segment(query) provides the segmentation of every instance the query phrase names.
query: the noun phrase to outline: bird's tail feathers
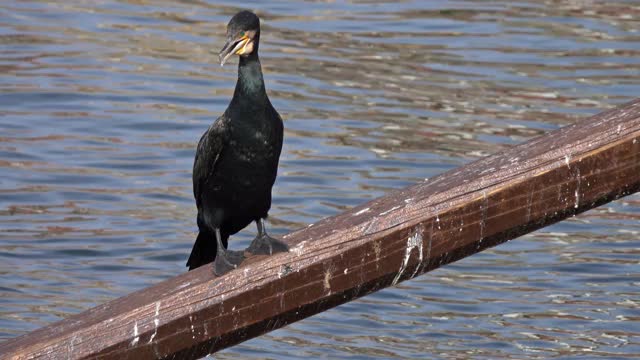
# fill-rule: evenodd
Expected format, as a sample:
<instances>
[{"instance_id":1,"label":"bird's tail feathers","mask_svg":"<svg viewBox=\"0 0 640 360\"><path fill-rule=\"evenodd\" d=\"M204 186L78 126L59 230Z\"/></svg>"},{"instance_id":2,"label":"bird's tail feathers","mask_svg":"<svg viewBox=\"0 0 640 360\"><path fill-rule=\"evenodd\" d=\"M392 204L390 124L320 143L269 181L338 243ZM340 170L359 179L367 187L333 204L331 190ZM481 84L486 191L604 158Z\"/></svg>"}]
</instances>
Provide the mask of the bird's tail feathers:
<instances>
[{"instance_id":1,"label":"bird's tail feathers","mask_svg":"<svg viewBox=\"0 0 640 360\"><path fill-rule=\"evenodd\" d=\"M195 269L203 265L213 262L216 255L216 242L215 235L205 230L201 229L199 232L186 265L191 270Z\"/></svg>"}]
</instances>

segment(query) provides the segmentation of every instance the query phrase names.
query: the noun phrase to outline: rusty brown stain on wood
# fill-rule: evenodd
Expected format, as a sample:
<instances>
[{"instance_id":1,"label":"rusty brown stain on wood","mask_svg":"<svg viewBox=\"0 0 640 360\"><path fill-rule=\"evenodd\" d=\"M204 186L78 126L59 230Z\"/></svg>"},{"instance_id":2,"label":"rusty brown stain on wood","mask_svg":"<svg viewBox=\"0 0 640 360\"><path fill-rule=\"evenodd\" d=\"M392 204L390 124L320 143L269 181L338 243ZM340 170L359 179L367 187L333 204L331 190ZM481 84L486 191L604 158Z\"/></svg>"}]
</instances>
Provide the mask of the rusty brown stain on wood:
<instances>
[{"instance_id":1,"label":"rusty brown stain on wood","mask_svg":"<svg viewBox=\"0 0 640 360\"><path fill-rule=\"evenodd\" d=\"M638 190L640 186L640 99L584 120L410 187L392 192L385 196L285 236L292 249L289 253L249 259L242 267L216 279L208 267L202 267L94 308L43 328L0 344L0 357L14 359L98 358L103 359L198 358L425 272Z\"/></svg>"}]
</instances>

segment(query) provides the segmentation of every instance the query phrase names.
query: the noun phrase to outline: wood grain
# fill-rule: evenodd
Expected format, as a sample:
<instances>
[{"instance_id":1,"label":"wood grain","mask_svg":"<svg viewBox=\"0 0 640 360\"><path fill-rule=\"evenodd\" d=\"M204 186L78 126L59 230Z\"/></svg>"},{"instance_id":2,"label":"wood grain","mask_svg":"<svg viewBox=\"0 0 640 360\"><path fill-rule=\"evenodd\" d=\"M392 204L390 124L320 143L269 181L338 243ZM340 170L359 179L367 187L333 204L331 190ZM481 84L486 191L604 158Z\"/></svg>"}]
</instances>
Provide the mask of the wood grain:
<instances>
[{"instance_id":1,"label":"wood grain","mask_svg":"<svg viewBox=\"0 0 640 360\"><path fill-rule=\"evenodd\" d=\"M12 359L68 359L94 358L105 359L198 358L444 265L636 191L640 188L640 99L592 117L410 187L398 190L348 211L287 235L285 239L293 249L289 253L249 259L242 267L219 278L213 276L208 266L183 274L0 344L0 357Z\"/></svg>"}]
</instances>

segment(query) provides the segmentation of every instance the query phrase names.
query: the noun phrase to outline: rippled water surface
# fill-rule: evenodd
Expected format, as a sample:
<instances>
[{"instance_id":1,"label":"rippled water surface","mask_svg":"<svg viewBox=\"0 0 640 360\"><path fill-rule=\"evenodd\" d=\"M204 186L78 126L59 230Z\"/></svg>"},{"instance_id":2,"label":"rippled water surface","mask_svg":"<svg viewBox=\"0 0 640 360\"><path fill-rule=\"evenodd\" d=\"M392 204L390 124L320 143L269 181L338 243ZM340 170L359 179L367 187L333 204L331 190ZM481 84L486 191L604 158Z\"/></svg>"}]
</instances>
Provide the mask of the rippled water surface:
<instances>
[{"instance_id":1,"label":"rippled water surface","mask_svg":"<svg viewBox=\"0 0 640 360\"><path fill-rule=\"evenodd\" d=\"M195 210L191 187L191 168L196 142L203 131L224 110L232 94L236 75L235 63L221 69L214 54L222 47L225 22L239 9L233 1L71 1L4 1L0 3L0 339L10 338L182 272L195 235ZM280 235L403 186L419 181L640 96L640 4L636 1L353 1L244 2L262 17L261 57L270 98L285 120L286 136L271 216L271 231ZM215 358L526 358L635 358L640 352L640 196L631 196L401 284L218 353ZM244 248L253 236L253 227L235 236L231 248Z\"/></svg>"}]
</instances>

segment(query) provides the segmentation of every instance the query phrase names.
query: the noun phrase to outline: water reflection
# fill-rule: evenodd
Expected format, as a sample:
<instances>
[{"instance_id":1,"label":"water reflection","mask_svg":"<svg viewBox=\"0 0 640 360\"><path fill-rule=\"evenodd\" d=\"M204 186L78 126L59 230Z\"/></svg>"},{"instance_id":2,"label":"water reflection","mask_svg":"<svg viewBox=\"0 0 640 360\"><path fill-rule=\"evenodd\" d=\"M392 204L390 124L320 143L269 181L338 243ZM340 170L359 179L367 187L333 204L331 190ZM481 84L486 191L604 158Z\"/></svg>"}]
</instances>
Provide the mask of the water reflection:
<instances>
[{"instance_id":1,"label":"water reflection","mask_svg":"<svg viewBox=\"0 0 640 360\"><path fill-rule=\"evenodd\" d=\"M235 65L219 68L211 51L218 52L227 20L239 9L235 2L114 1L22 2L0 4L0 292L0 338L12 337L181 272L195 234L190 174L195 144L200 134L225 108L234 88ZM634 2L579 2L566 0L538 2L404 1L290 1L245 3L263 17L262 62L271 99L285 119L286 137L280 175L275 190L271 222L276 234L282 234L400 187L429 177L633 98L640 90L638 37L640 9ZM637 257L640 201L636 195L460 262L423 277L319 315L219 354L220 358L380 357L385 358L450 357L562 357L571 354L610 357L639 353ZM253 228L237 236L233 247L247 246Z\"/></svg>"}]
</instances>

